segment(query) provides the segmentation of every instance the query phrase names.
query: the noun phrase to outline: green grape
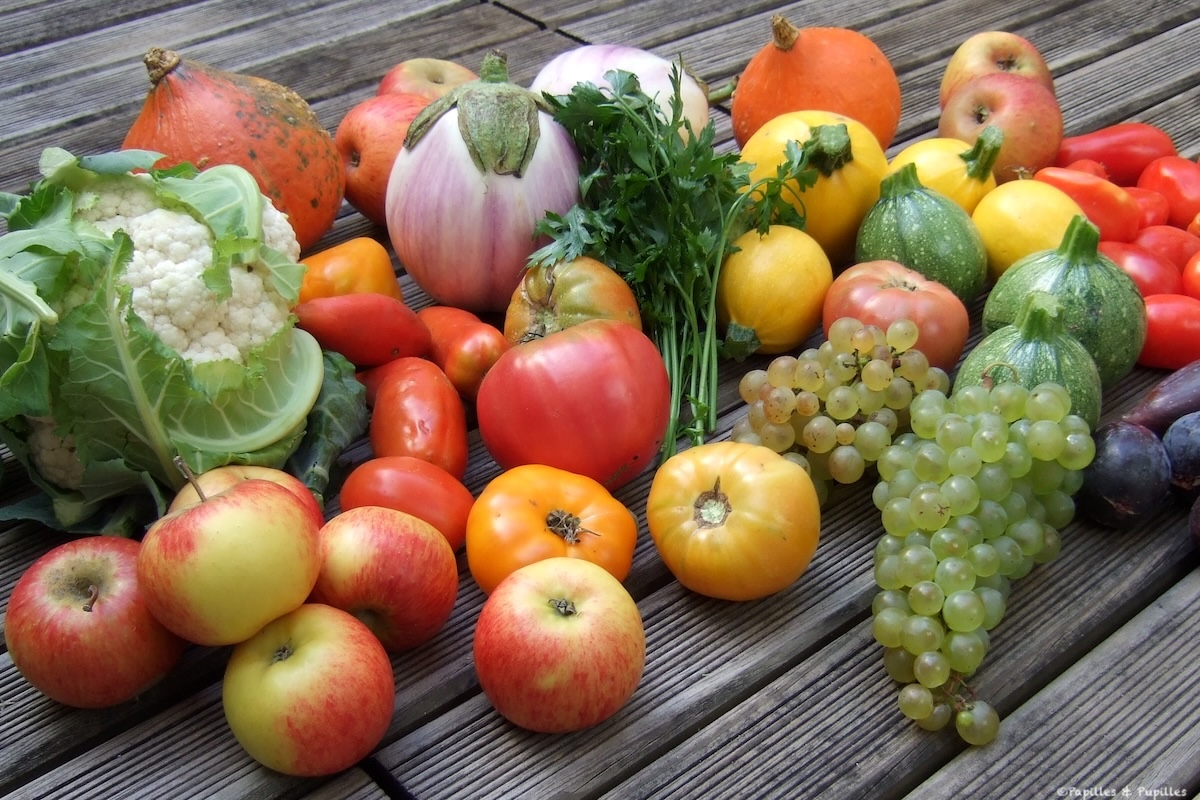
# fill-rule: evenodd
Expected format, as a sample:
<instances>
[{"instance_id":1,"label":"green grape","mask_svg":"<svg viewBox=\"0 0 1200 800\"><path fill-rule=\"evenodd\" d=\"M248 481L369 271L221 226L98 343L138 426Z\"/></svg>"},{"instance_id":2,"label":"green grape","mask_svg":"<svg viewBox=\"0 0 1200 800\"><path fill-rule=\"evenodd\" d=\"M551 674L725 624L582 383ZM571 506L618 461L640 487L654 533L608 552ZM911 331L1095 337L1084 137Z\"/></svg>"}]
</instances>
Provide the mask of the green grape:
<instances>
[{"instance_id":1,"label":"green grape","mask_svg":"<svg viewBox=\"0 0 1200 800\"><path fill-rule=\"evenodd\" d=\"M970 445L956 447L949 455L947 464L951 474L972 478L977 474L983 463L978 453Z\"/></svg>"},{"instance_id":2,"label":"green grape","mask_svg":"<svg viewBox=\"0 0 1200 800\"><path fill-rule=\"evenodd\" d=\"M910 588L906 596L909 610L913 613L928 616L937 615L941 610L945 595L941 587L932 581L919 581Z\"/></svg>"},{"instance_id":3,"label":"green grape","mask_svg":"<svg viewBox=\"0 0 1200 800\"><path fill-rule=\"evenodd\" d=\"M982 626L985 618L985 609L983 600L972 590L958 590L947 595L942 607L942 617L946 627L953 631L968 632Z\"/></svg>"},{"instance_id":4,"label":"green grape","mask_svg":"<svg viewBox=\"0 0 1200 800\"><path fill-rule=\"evenodd\" d=\"M1042 383L1030 389L1030 394L1026 402L1026 418L1033 422L1041 420L1046 420L1056 423L1065 417L1070 410L1070 397L1064 388L1058 385L1049 383Z\"/></svg>"},{"instance_id":5,"label":"green grape","mask_svg":"<svg viewBox=\"0 0 1200 800\"><path fill-rule=\"evenodd\" d=\"M998 574L1008 577L1014 576L1019 569L1024 555L1018 543L1007 536L1001 535L989 541L997 551L1000 560Z\"/></svg>"},{"instance_id":6,"label":"green grape","mask_svg":"<svg viewBox=\"0 0 1200 800\"><path fill-rule=\"evenodd\" d=\"M909 407L914 396L913 387L909 382L896 374L884 392L884 407L895 410Z\"/></svg>"},{"instance_id":7,"label":"green grape","mask_svg":"<svg viewBox=\"0 0 1200 800\"><path fill-rule=\"evenodd\" d=\"M1044 461L1055 461L1065 448L1066 438L1057 422L1044 419L1035 421L1031 424L1026 436L1026 446L1034 459Z\"/></svg>"},{"instance_id":8,"label":"green grape","mask_svg":"<svg viewBox=\"0 0 1200 800\"><path fill-rule=\"evenodd\" d=\"M884 648L883 663L886 673L895 681L901 683L913 683L916 679L913 671L914 655L901 646Z\"/></svg>"},{"instance_id":9,"label":"green grape","mask_svg":"<svg viewBox=\"0 0 1200 800\"><path fill-rule=\"evenodd\" d=\"M1046 493L1040 497L1041 503L1045 511L1044 522L1055 529L1062 529L1074 519L1076 509L1074 499L1060 488Z\"/></svg>"},{"instance_id":10,"label":"green grape","mask_svg":"<svg viewBox=\"0 0 1200 800\"><path fill-rule=\"evenodd\" d=\"M1007 599L1011 590L1011 581L1006 577L998 572L994 574L986 577L977 577L976 587L984 587L993 588L1001 592L1002 596Z\"/></svg>"},{"instance_id":11,"label":"green grape","mask_svg":"<svg viewBox=\"0 0 1200 800\"><path fill-rule=\"evenodd\" d=\"M909 497L921 482L914 472L910 469L902 469L893 475L889 482L890 486L890 491L893 496Z\"/></svg>"},{"instance_id":12,"label":"green grape","mask_svg":"<svg viewBox=\"0 0 1200 800\"><path fill-rule=\"evenodd\" d=\"M1019 492L1014 489L1002 499L999 502L1004 509L1009 520L1020 520L1026 517L1028 513L1028 502L1024 494Z\"/></svg>"},{"instance_id":13,"label":"green grape","mask_svg":"<svg viewBox=\"0 0 1200 800\"><path fill-rule=\"evenodd\" d=\"M956 516L952 519L949 527L963 534L966 539L968 547L972 547L983 542L984 538L983 527L978 517L974 514L965 514Z\"/></svg>"},{"instance_id":14,"label":"green grape","mask_svg":"<svg viewBox=\"0 0 1200 800\"><path fill-rule=\"evenodd\" d=\"M879 459L883 452L890 444L891 436L886 427L880 423L872 421L865 421L858 426L854 442L855 446L867 462L875 462Z\"/></svg>"},{"instance_id":15,"label":"green grape","mask_svg":"<svg viewBox=\"0 0 1200 800\"><path fill-rule=\"evenodd\" d=\"M894 369L895 373L915 385L922 383L926 378L931 368L928 359L922 351L913 349L898 354L895 360L899 363Z\"/></svg>"},{"instance_id":16,"label":"green grape","mask_svg":"<svg viewBox=\"0 0 1200 800\"><path fill-rule=\"evenodd\" d=\"M852 348L852 338L856 332L864 327L864 323L855 318L847 316L838 318L831 323L826 334L827 343L837 352L849 352Z\"/></svg>"},{"instance_id":17,"label":"green grape","mask_svg":"<svg viewBox=\"0 0 1200 800\"><path fill-rule=\"evenodd\" d=\"M929 548L930 542L930 538L928 534L916 528L904 537L904 547L910 547Z\"/></svg>"},{"instance_id":18,"label":"green grape","mask_svg":"<svg viewBox=\"0 0 1200 800\"><path fill-rule=\"evenodd\" d=\"M1024 556L1023 554L1015 569L1009 573L1008 577L1013 580L1017 580L1026 576L1031 572L1036 563L1032 556Z\"/></svg>"},{"instance_id":19,"label":"green grape","mask_svg":"<svg viewBox=\"0 0 1200 800\"><path fill-rule=\"evenodd\" d=\"M876 594L872 602L872 613L876 614L884 608L898 608L906 612L910 611L908 599L908 594L902 590L880 590Z\"/></svg>"},{"instance_id":20,"label":"green grape","mask_svg":"<svg viewBox=\"0 0 1200 800\"><path fill-rule=\"evenodd\" d=\"M821 401L818 395L811 391L805 390L801 390L795 394L795 414L802 417L814 417L819 413Z\"/></svg>"},{"instance_id":21,"label":"green grape","mask_svg":"<svg viewBox=\"0 0 1200 800\"><path fill-rule=\"evenodd\" d=\"M778 355L768 365L766 369L768 382L771 386L790 390L794 385L798 359L791 355Z\"/></svg>"},{"instance_id":22,"label":"green grape","mask_svg":"<svg viewBox=\"0 0 1200 800\"><path fill-rule=\"evenodd\" d=\"M820 415L811 419L804 427L801 438L802 444L809 450L815 453L828 453L836 444L836 429L837 423L829 417Z\"/></svg>"},{"instance_id":23,"label":"green grape","mask_svg":"<svg viewBox=\"0 0 1200 800\"><path fill-rule=\"evenodd\" d=\"M832 478L840 484L852 484L861 479L865 472L866 463L859 451L852 445L840 444L830 452L827 463Z\"/></svg>"},{"instance_id":24,"label":"green grape","mask_svg":"<svg viewBox=\"0 0 1200 800\"><path fill-rule=\"evenodd\" d=\"M931 689L944 685L950 677L951 668L947 656L939 650L930 650L917 655L914 661L914 674L920 684Z\"/></svg>"},{"instance_id":25,"label":"green grape","mask_svg":"<svg viewBox=\"0 0 1200 800\"><path fill-rule=\"evenodd\" d=\"M972 566L978 579L988 577L999 571L1000 557L994 546L987 542L981 542L970 547L965 557Z\"/></svg>"},{"instance_id":26,"label":"green grape","mask_svg":"<svg viewBox=\"0 0 1200 800\"><path fill-rule=\"evenodd\" d=\"M762 386L768 383L766 370L761 369L752 369L743 374L739 382L738 389L739 396L743 402L749 405L759 398L759 393Z\"/></svg>"},{"instance_id":27,"label":"green grape","mask_svg":"<svg viewBox=\"0 0 1200 800\"><path fill-rule=\"evenodd\" d=\"M965 555L969 549L968 536L961 531L952 527L947 527L933 533L930 537L929 547L940 561L948 557Z\"/></svg>"},{"instance_id":28,"label":"green grape","mask_svg":"<svg viewBox=\"0 0 1200 800\"><path fill-rule=\"evenodd\" d=\"M904 538L886 533L878 539L874 552L876 557L876 563L881 558L888 555L898 555L903 550L904 544Z\"/></svg>"},{"instance_id":29,"label":"green grape","mask_svg":"<svg viewBox=\"0 0 1200 800\"><path fill-rule=\"evenodd\" d=\"M889 483L885 480L879 480L875 485L872 490L871 500L877 510L882 511L891 496L889 492Z\"/></svg>"},{"instance_id":30,"label":"green grape","mask_svg":"<svg viewBox=\"0 0 1200 800\"><path fill-rule=\"evenodd\" d=\"M920 720L929 716L932 712L934 704L933 695L930 689L919 683L910 683L902 688L898 694L898 707L907 718L914 720Z\"/></svg>"},{"instance_id":31,"label":"green grape","mask_svg":"<svg viewBox=\"0 0 1200 800\"><path fill-rule=\"evenodd\" d=\"M825 368L823 364L815 358L806 358L802 357L798 361L793 379L793 389L814 393L823 388Z\"/></svg>"},{"instance_id":32,"label":"green grape","mask_svg":"<svg viewBox=\"0 0 1200 800\"><path fill-rule=\"evenodd\" d=\"M840 385L831 389L825 399L825 413L834 419L839 421L851 419L858 411L857 395L849 385Z\"/></svg>"},{"instance_id":33,"label":"green grape","mask_svg":"<svg viewBox=\"0 0 1200 800\"><path fill-rule=\"evenodd\" d=\"M860 415L867 416L883 408L885 401L885 395L883 390L873 390L867 387L866 383L858 382L853 385L858 405Z\"/></svg>"},{"instance_id":34,"label":"green grape","mask_svg":"<svg viewBox=\"0 0 1200 800\"><path fill-rule=\"evenodd\" d=\"M920 480L941 483L950 475L947 452L934 441L922 441L913 449L913 463L912 470Z\"/></svg>"},{"instance_id":35,"label":"green grape","mask_svg":"<svg viewBox=\"0 0 1200 800\"><path fill-rule=\"evenodd\" d=\"M960 590L969 590L974 587L976 578L974 570L969 561L964 558L950 557L939 562L935 567L933 579L943 590L948 596ZM903 563L904 554L902 552L901 559Z\"/></svg>"},{"instance_id":36,"label":"green grape","mask_svg":"<svg viewBox=\"0 0 1200 800\"><path fill-rule=\"evenodd\" d=\"M877 422L882 425L888 430L889 434L895 436L900 426L900 420L896 411L887 407L883 407L871 412L867 416L867 420Z\"/></svg>"},{"instance_id":37,"label":"green grape","mask_svg":"<svg viewBox=\"0 0 1200 800\"><path fill-rule=\"evenodd\" d=\"M1026 517L1010 524L1006 530L1006 536L1016 542L1025 556L1033 556L1042 550L1044 543L1044 523L1032 517Z\"/></svg>"},{"instance_id":38,"label":"green grape","mask_svg":"<svg viewBox=\"0 0 1200 800\"><path fill-rule=\"evenodd\" d=\"M795 443L796 437L795 429L789 424L779 424L768 422L761 427L758 432L761 443L777 453L783 453L790 449Z\"/></svg>"},{"instance_id":39,"label":"green grape","mask_svg":"<svg viewBox=\"0 0 1200 800\"><path fill-rule=\"evenodd\" d=\"M862 384L874 392L883 392L890 384L893 378L892 364L886 361L872 359L862 366L860 373L860 379Z\"/></svg>"},{"instance_id":40,"label":"green grape","mask_svg":"<svg viewBox=\"0 0 1200 800\"><path fill-rule=\"evenodd\" d=\"M892 497L886 502L881 512L881 521L884 529L887 533L897 536L903 536L915 529L916 525L912 518L909 508L910 502L908 496Z\"/></svg>"},{"instance_id":41,"label":"green grape","mask_svg":"<svg viewBox=\"0 0 1200 800\"><path fill-rule=\"evenodd\" d=\"M1094 440L1090 433L1074 431L1066 435L1063 448L1057 457L1058 463L1066 469L1081 470L1091 464L1094 459L1096 452Z\"/></svg>"},{"instance_id":42,"label":"green grape","mask_svg":"<svg viewBox=\"0 0 1200 800\"><path fill-rule=\"evenodd\" d=\"M937 558L928 546L912 544L906 542L906 546L899 555L898 575L905 585L910 587L922 581L932 580L939 563Z\"/></svg>"},{"instance_id":43,"label":"green grape","mask_svg":"<svg viewBox=\"0 0 1200 800\"><path fill-rule=\"evenodd\" d=\"M1033 458L1024 442L1008 441L1005 446L1005 452L1000 462L1009 476L1014 479L1024 477L1032 467Z\"/></svg>"},{"instance_id":44,"label":"green grape","mask_svg":"<svg viewBox=\"0 0 1200 800\"><path fill-rule=\"evenodd\" d=\"M851 422L839 422L835 428L835 440L838 445L849 445L853 444L856 438L856 427Z\"/></svg>"},{"instance_id":45,"label":"green grape","mask_svg":"<svg viewBox=\"0 0 1200 800\"><path fill-rule=\"evenodd\" d=\"M876 467L880 477L885 480L892 480L897 472L903 469L911 469L913 462L913 453L911 448L903 447L892 442L881 451L876 460Z\"/></svg>"},{"instance_id":46,"label":"green grape","mask_svg":"<svg viewBox=\"0 0 1200 800\"><path fill-rule=\"evenodd\" d=\"M976 631L949 631L944 639L941 650L945 655L953 671L966 675L973 674L982 663L987 651L987 647Z\"/></svg>"},{"instance_id":47,"label":"green grape","mask_svg":"<svg viewBox=\"0 0 1200 800\"><path fill-rule=\"evenodd\" d=\"M948 453L959 447L969 445L974 431L972 423L961 415L951 412L940 417L935 434L935 440L940 447Z\"/></svg>"},{"instance_id":48,"label":"green grape","mask_svg":"<svg viewBox=\"0 0 1200 800\"><path fill-rule=\"evenodd\" d=\"M885 346L886 340L884 331L874 324L866 324L852 335L851 340L852 347L854 352L861 355L869 355L876 347Z\"/></svg>"},{"instance_id":49,"label":"green grape","mask_svg":"<svg viewBox=\"0 0 1200 800\"><path fill-rule=\"evenodd\" d=\"M999 589L983 586L978 586L972 591L979 600L983 610L983 615L980 626L986 630L991 630L997 626L1003 617L1006 610L1006 599L1004 595Z\"/></svg>"},{"instance_id":50,"label":"green grape","mask_svg":"<svg viewBox=\"0 0 1200 800\"><path fill-rule=\"evenodd\" d=\"M990 500L999 501L1011 492L1012 481L1002 465L997 463L984 463L974 478L979 488L981 500Z\"/></svg>"},{"instance_id":51,"label":"green grape","mask_svg":"<svg viewBox=\"0 0 1200 800\"><path fill-rule=\"evenodd\" d=\"M976 452L984 464L992 464L1002 460L1006 452L1006 447L1008 443L1007 430L998 431L993 428L979 428L974 433L971 440L971 446Z\"/></svg>"},{"instance_id":52,"label":"green grape","mask_svg":"<svg viewBox=\"0 0 1200 800\"><path fill-rule=\"evenodd\" d=\"M962 387L953 394L954 410L964 416L970 416L991 410L992 406L990 390L981 384Z\"/></svg>"},{"instance_id":53,"label":"green grape","mask_svg":"<svg viewBox=\"0 0 1200 800\"><path fill-rule=\"evenodd\" d=\"M910 450L914 449L916 445L920 443L921 438L910 430L898 434L893 434L894 438L893 443L900 447Z\"/></svg>"},{"instance_id":54,"label":"green grape","mask_svg":"<svg viewBox=\"0 0 1200 800\"><path fill-rule=\"evenodd\" d=\"M932 712L926 717L919 720L915 720L915 724L919 727L928 731L939 731L946 727L954 716L954 712L950 704L944 701L935 702Z\"/></svg>"},{"instance_id":55,"label":"green grape","mask_svg":"<svg viewBox=\"0 0 1200 800\"><path fill-rule=\"evenodd\" d=\"M952 385L948 373L943 369L939 367L931 367L927 373L921 388L935 390L943 394L948 394L951 390Z\"/></svg>"},{"instance_id":56,"label":"green grape","mask_svg":"<svg viewBox=\"0 0 1200 800\"><path fill-rule=\"evenodd\" d=\"M858 364L857 359L852 353L844 352L837 352L827 368L827 382L830 374L834 375L836 384L847 385L856 379L858 374Z\"/></svg>"},{"instance_id":57,"label":"green grape","mask_svg":"<svg viewBox=\"0 0 1200 800\"><path fill-rule=\"evenodd\" d=\"M939 487L933 486L916 488L910 496L910 513L919 529L932 532L943 528L950 519L951 511L950 503Z\"/></svg>"},{"instance_id":58,"label":"green grape","mask_svg":"<svg viewBox=\"0 0 1200 800\"><path fill-rule=\"evenodd\" d=\"M763 407L765 416L768 422L779 424L787 423L796 410L796 393L789 387L772 387L763 399Z\"/></svg>"},{"instance_id":59,"label":"green grape","mask_svg":"<svg viewBox=\"0 0 1200 800\"><path fill-rule=\"evenodd\" d=\"M903 639L903 634L907 621L911 615L901 609L894 607L888 607L881 610L873 616L872 625L872 634L877 643L885 647L898 647L902 645Z\"/></svg>"},{"instance_id":60,"label":"green grape","mask_svg":"<svg viewBox=\"0 0 1200 800\"><path fill-rule=\"evenodd\" d=\"M901 634L902 646L907 650L915 655L940 648L945 635L945 630L938 618L913 614L907 617L904 621Z\"/></svg>"},{"instance_id":61,"label":"green grape","mask_svg":"<svg viewBox=\"0 0 1200 800\"><path fill-rule=\"evenodd\" d=\"M1025 406L1029 393L1029 389L1022 384L1012 381L995 384L990 393L991 407L1004 418L1006 422L1010 423L1025 416Z\"/></svg>"},{"instance_id":62,"label":"green grape","mask_svg":"<svg viewBox=\"0 0 1200 800\"><path fill-rule=\"evenodd\" d=\"M955 726L961 738L969 744L980 746L993 741L998 733L999 725L999 718L993 707L984 701L972 700L965 709L957 712L955 719Z\"/></svg>"},{"instance_id":63,"label":"green grape","mask_svg":"<svg viewBox=\"0 0 1200 800\"><path fill-rule=\"evenodd\" d=\"M984 540L990 540L1002 535L1008 524L1008 516L1002 505L994 500L982 497L976 510L975 515L981 525Z\"/></svg>"},{"instance_id":64,"label":"green grape","mask_svg":"<svg viewBox=\"0 0 1200 800\"><path fill-rule=\"evenodd\" d=\"M970 477L951 475L941 484L941 491L948 501L951 515L956 516L971 514L978 506L980 499L978 486Z\"/></svg>"},{"instance_id":65,"label":"green grape","mask_svg":"<svg viewBox=\"0 0 1200 800\"><path fill-rule=\"evenodd\" d=\"M899 576L900 557L893 554L880 559L875 565L873 573L876 584L882 589L900 589L905 585Z\"/></svg>"},{"instance_id":66,"label":"green grape","mask_svg":"<svg viewBox=\"0 0 1200 800\"><path fill-rule=\"evenodd\" d=\"M917 343L919 335L919 327L914 321L902 318L892 321L888 326L885 332L886 344L898 353L912 349Z\"/></svg>"},{"instance_id":67,"label":"green grape","mask_svg":"<svg viewBox=\"0 0 1200 800\"><path fill-rule=\"evenodd\" d=\"M1091 435L1092 432L1091 427L1087 421L1077 414L1069 413L1059 423L1065 435L1069 435L1075 433L1081 433Z\"/></svg>"},{"instance_id":68,"label":"green grape","mask_svg":"<svg viewBox=\"0 0 1200 800\"><path fill-rule=\"evenodd\" d=\"M794 450L782 454L784 458L802 467L811 477L811 467L806 456Z\"/></svg>"},{"instance_id":69,"label":"green grape","mask_svg":"<svg viewBox=\"0 0 1200 800\"><path fill-rule=\"evenodd\" d=\"M1078 493L1083 483L1083 470L1077 469L1065 469L1064 473L1061 478L1061 482L1059 489L1068 495L1073 496Z\"/></svg>"},{"instance_id":70,"label":"green grape","mask_svg":"<svg viewBox=\"0 0 1200 800\"><path fill-rule=\"evenodd\" d=\"M1066 469L1056 461L1047 461L1034 459L1030 471L1026 477L1033 493L1037 495L1043 495L1055 490L1062 488L1065 477Z\"/></svg>"},{"instance_id":71,"label":"green grape","mask_svg":"<svg viewBox=\"0 0 1200 800\"><path fill-rule=\"evenodd\" d=\"M1055 559L1061 551L1061 538L1057 528L1045 523L1043 535L1043 548L1038 553L1034 554L1033 559L1034 563L1047 563Z\"/></svg>"}]
</instances>

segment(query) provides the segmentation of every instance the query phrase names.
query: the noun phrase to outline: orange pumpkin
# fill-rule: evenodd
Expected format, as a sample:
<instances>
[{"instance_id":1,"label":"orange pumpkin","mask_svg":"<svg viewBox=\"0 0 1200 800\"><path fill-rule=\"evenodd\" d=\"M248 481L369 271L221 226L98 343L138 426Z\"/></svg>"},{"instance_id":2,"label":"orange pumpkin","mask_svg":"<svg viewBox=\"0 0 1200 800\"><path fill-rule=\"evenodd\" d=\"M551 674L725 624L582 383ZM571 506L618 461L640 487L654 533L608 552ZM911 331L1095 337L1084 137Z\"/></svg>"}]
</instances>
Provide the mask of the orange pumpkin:
<instances>
[{"instance_id":1,"label":"orange pumpkin","mask_svg":"<svg viewBox=\"0 0 1200 800\"><path fill-rule=\"evenodd\" d=\"M144 57L152 86L123 143L123 147L152 150L166 155L155 165L163 169L187 160L198 167L230 162L246 169L257 179L261 190L288 217L303 251L314 245L330 229L340 209L344 192L344 171L331 134L322 126L308 103L293 90L265 79L219 70L155 46Z\"/></svg>"},{"instance_id":2,"label":"orange pumpkin","mask_svg":"<svg viewBox=\"0 0 1200 800\"><path fill-rule=\"evenodd\" d=\"M869 128L885 149L891 144L899 123L901 108L900 85L892 64L876 44L864 34L849 29L832 27L797 28L780 14L772 17L773 40L762 47L751 59L737 81L731 103L732 129L740 147L765 123L782 113L803 110L824 110L849 116Z\"/></svg>"}]
</instances>

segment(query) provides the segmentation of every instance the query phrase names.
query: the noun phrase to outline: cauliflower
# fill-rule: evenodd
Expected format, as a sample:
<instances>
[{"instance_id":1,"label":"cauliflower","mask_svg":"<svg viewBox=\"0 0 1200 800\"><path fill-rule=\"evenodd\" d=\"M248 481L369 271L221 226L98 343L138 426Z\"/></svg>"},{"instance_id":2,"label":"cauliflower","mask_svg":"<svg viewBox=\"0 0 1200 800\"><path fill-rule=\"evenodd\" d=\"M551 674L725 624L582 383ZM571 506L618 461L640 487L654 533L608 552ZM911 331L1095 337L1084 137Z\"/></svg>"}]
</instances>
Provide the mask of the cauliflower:
<instances>
[{"instance_id":1,"label":"cauliflower","mask_svg":"<svg viewBox=\"0 0 1200 800\"><path fill-rule=\"evenodd\" d=\"M30 427L26 443L29 448L30 458L37 471L46 479L61 487L76 489L82 485L84 466L77 453L72 436L60 437L57 433L55 419L48 417L27 417Z\"/></svg>"},{"instance_id":2,"label":"cauliflower","mask_svg":"<svg viewBox=\"0 0 1200 800\"><path fill-rule=\"evenodd\" d=\"M204 273L212 266L214 237L208 226L184 210L162 206L145 174L122 180L115 180L77 206L76 218L91 222L107 237L122 229L132 240L134 252L120 281L132 289L132 309L166 344L192 364L225 359L244 364L249 354L260 348L289 321L289 302L273 288L271 271L261 262L230 271L231 295L221 300L204 282ZM293 261L299 259L300 247L286 216L263 197L263 243Z\"/></svg>"}]
</instances>

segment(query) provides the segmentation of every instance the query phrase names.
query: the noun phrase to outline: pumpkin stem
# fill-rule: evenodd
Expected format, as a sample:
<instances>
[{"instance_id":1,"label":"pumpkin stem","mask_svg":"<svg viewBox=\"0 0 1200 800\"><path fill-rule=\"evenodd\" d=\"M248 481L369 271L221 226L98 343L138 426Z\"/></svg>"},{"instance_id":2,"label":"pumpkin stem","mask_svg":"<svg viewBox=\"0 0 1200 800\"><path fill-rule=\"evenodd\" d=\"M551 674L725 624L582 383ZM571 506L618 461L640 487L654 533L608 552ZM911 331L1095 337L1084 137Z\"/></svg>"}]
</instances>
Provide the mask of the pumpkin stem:
<instances>
[{"instance_id":1,"label":"pumpkin stem","mask_svg":"<svg viewBox=\"0 0 1200 800\"><path fill-rule=\"evenodd\" d=\"M182 62L182 58L177 52L158 47L151 47L143 57L143 61L147 68L151 83L155 86Z\"/></svg>"},{"instance_id":2,"label":"pumpkin stem","mask_svg":"<svg viewBox=\"0 0 1200 800\"><path fill-rule=\"evenodd\" d=\"M793 47L800 33L799 29L793 25L781 14L776 14L772 16L771 22L773 35L773 42L775 47L783 51L788 51Z\"/></svg>"},{"instance_id":3,"label":"pumpkin stem","mask_svg":"<svg viewBox=\"0 0 1200 800\"><path fill-rule=\"evenodd\" d=\"M972 148L959 156L967 163L966 175L982 183L992 176L995 163L998 157L1004 138L1003 130L994 125L987 125L979 134Z\"/></svg>"}]
</instances>

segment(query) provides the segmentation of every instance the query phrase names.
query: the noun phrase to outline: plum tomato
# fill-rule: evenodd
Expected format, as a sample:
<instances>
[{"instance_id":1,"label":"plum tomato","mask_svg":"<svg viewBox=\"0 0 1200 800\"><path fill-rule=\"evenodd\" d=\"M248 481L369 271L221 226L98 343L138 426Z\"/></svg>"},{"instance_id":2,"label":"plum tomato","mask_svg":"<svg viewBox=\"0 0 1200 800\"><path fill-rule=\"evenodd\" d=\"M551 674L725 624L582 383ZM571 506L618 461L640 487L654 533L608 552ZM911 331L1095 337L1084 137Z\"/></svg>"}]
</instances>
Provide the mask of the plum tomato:
<instances>
[{"instance_id":1,"label":"plum tomato","mask_svg":"<svg viewBox=\"0 0 1200 800\"><path fill-rule=\"evenodd\" d=\"M456 388L436 364L424 358L410 357L397 360L389 364L387 373L376 389L368 431L369 439L374 456L408 455L434 463L461 481L465 471L468 458L467 422L464 404Z\"/></svg>"},{"instance_id":2,"label":"plum tomato","mask_svg":"<svg viewBox=\"0 0 1200 800\"><path fill-rule=\"evenodd\" d=\"M380 506L406 512L423 520L439 530L455 551L464 545L467 519L474 500L473 495L458 479L437 465L412 456L385 456L366 459L348 474L340 489L339 504L342 511L363 506Z\"/></svg>"},{"instance_id":3,"label":"plum tomato","mask_svg":"<svg viewBox=\"0 0 1200 800\"><path fill-rule=\"evenodd\" d=\"M1175 370L1179 369L1200 358L1200 299L1180 294L1160 294L1146 297L1147 337L1137 362L1143 366Z\"/></svg>"},{"instance_id":4,"label":"plum tomato","mask_svg":"<svg viewBox=\"0 0 1200 800\"><path fill-rule=\"evenodd\" d=\"M1144 297L1155 294L1173 294L1180 293L1182 284L1179 269L1167 259L1140 246L1126 242L1100 241L1098 248L1100 253L1106 256L1131 277Z\"/></svg>"}]
</instances>

